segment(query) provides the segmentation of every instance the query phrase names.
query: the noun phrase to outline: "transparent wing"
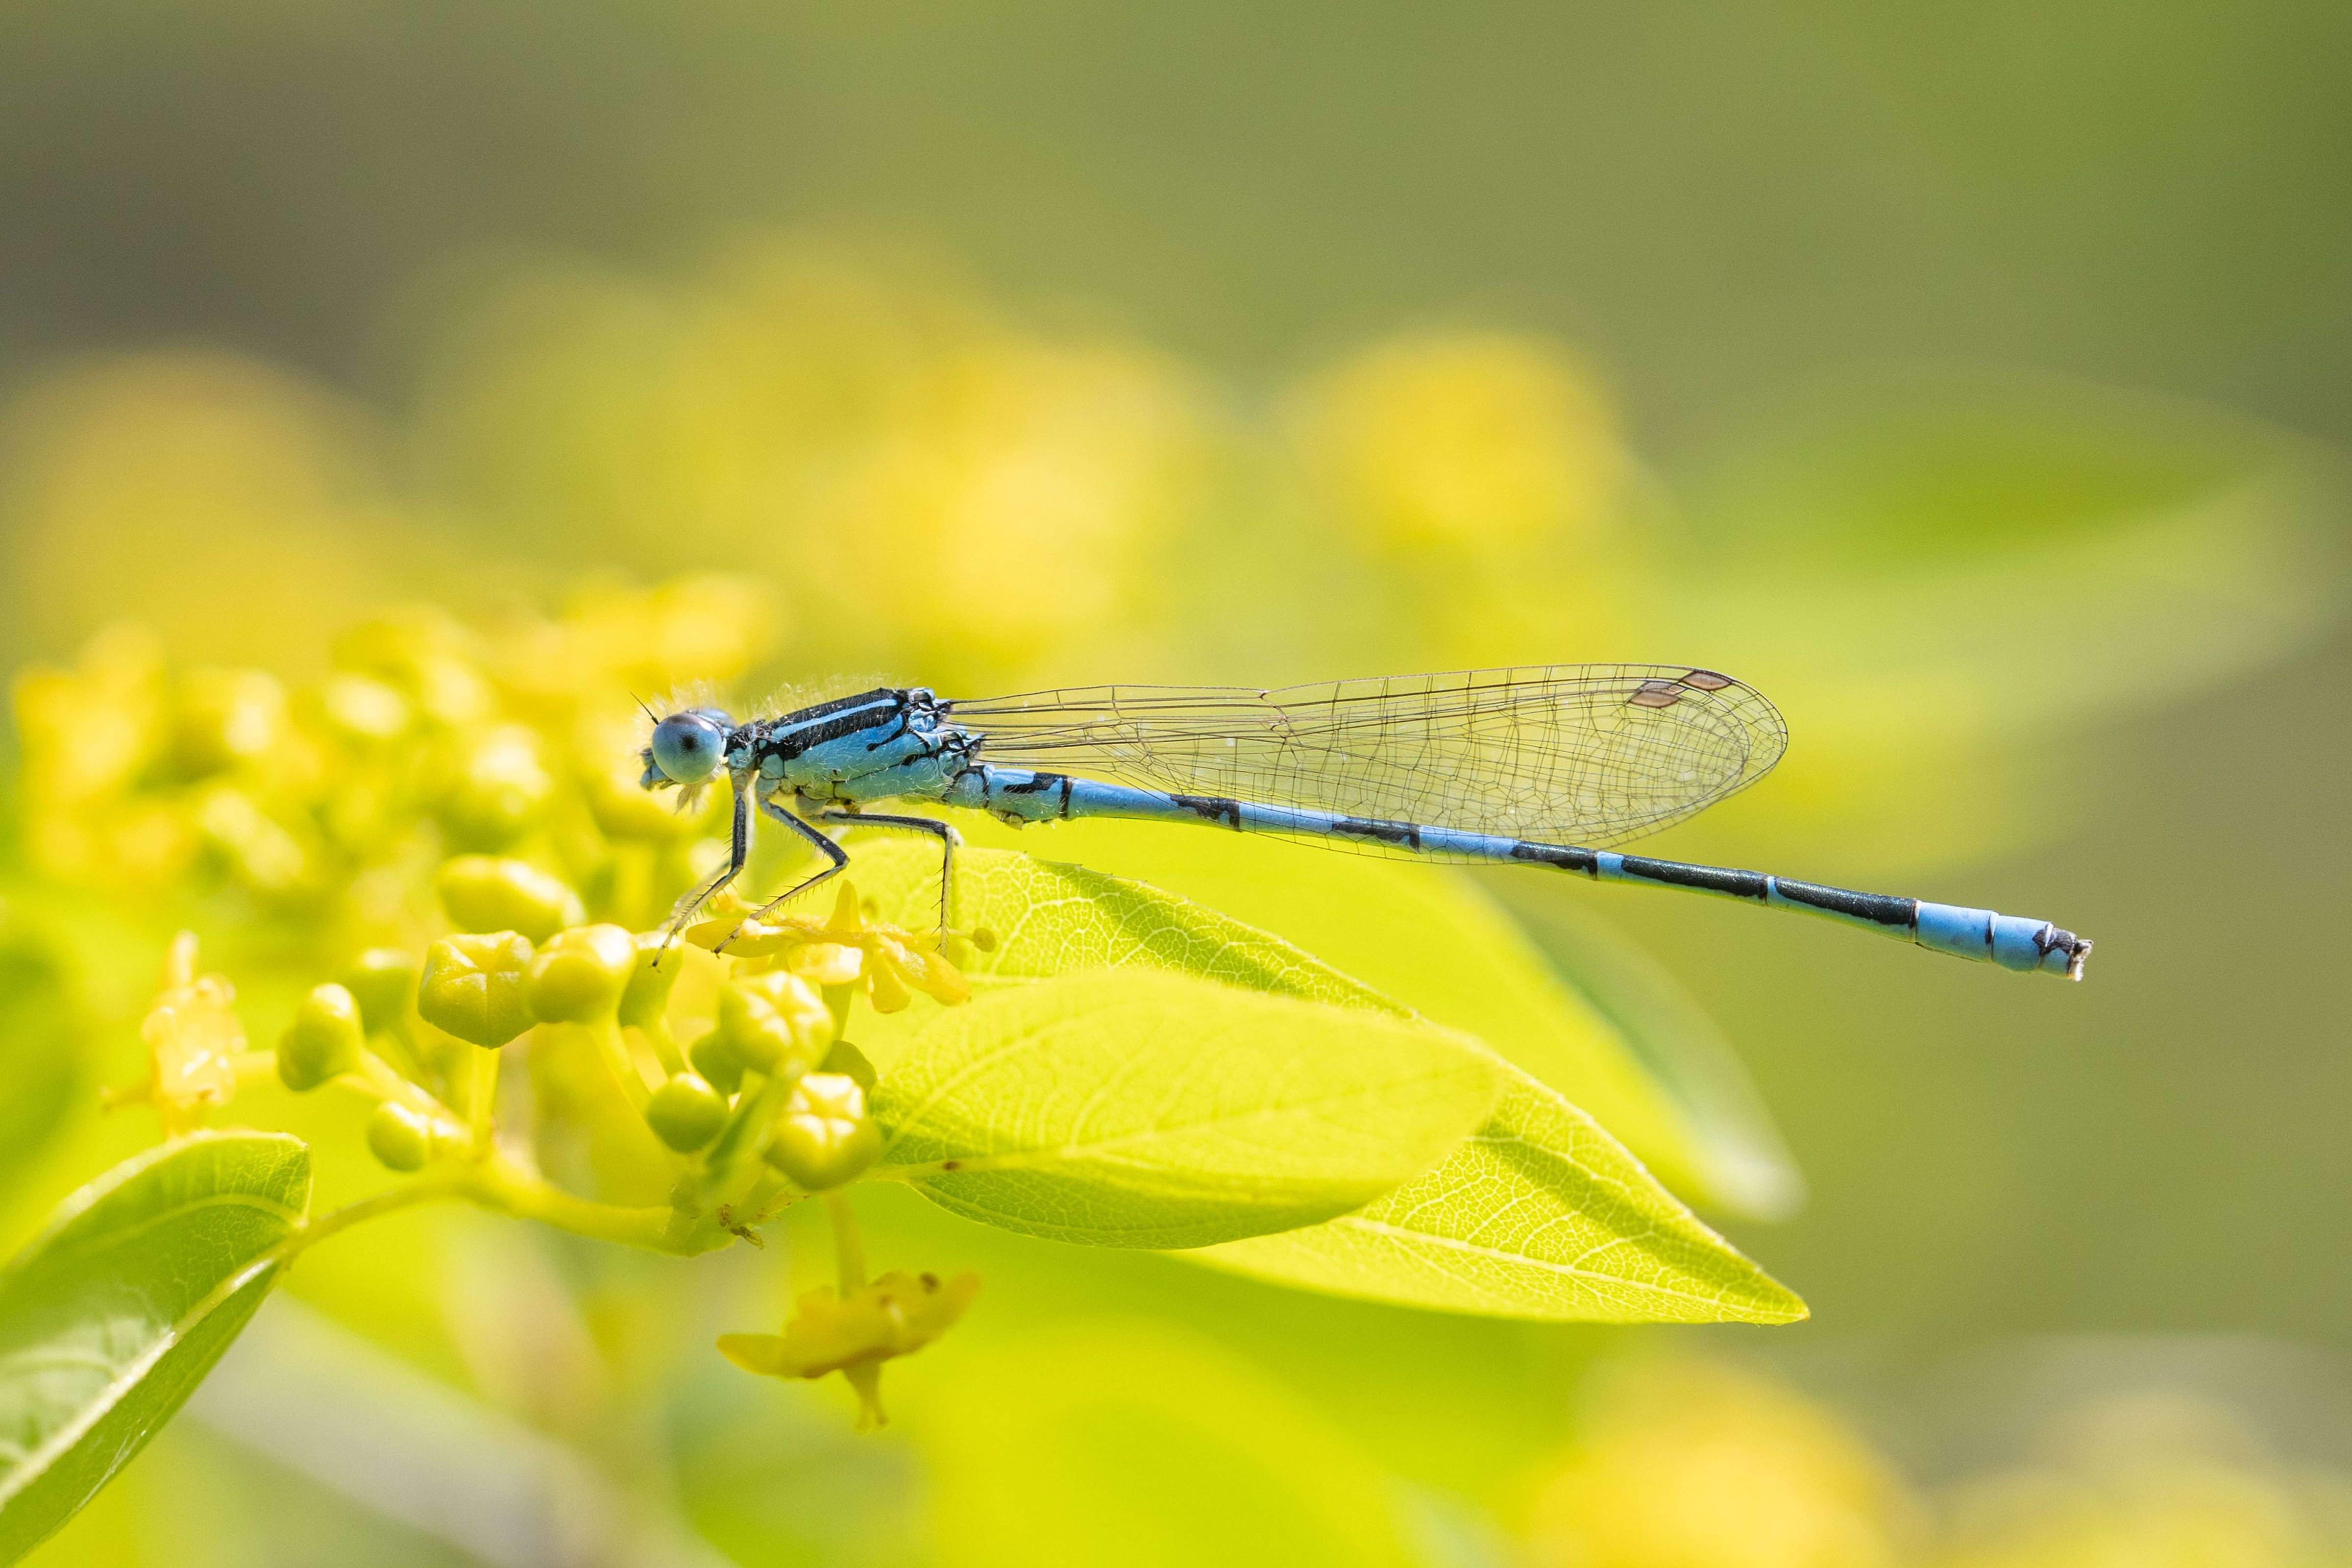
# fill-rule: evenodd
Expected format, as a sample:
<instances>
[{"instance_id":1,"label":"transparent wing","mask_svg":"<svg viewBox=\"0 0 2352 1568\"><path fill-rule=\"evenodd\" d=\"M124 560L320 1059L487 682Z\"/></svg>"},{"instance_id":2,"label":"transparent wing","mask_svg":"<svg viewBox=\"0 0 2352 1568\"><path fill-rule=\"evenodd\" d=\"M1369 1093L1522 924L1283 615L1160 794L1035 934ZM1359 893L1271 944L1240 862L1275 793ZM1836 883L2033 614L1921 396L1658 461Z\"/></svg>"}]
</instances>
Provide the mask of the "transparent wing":
<instances>
[{"instance_id":1,"label":"transparent wing","mask_svg":"<svg viewBox=\"0 0 2352 1568\"><path fill-rule=\"evenodd\" d=\"M1352 816L1589 846L1621 843L1687 817L1763 776L1786 750L1786 726L1761 694L1730 678L1685 666L1538 666L1343 681L1275 689L1117 686L1070 689L950 704L953 721L983 737L979 754L989 763L1106 779L1145 788L1337 812Z\"/></svg>"}]
</instances>

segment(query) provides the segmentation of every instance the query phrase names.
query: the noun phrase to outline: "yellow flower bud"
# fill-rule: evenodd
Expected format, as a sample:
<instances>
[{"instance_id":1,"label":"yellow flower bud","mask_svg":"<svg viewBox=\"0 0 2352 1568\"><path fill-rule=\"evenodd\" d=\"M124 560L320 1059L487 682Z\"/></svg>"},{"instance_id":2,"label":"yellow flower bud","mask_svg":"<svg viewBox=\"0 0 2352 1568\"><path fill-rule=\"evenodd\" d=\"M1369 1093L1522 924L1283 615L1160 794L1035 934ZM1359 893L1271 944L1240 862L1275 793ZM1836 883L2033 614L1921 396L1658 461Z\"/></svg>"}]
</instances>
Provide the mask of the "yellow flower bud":
<instances>
[{"instance_id":1,"label":"yellow flower bud","mask_svg":"<svg viewBox=\"0 0 2352 1568\"><path fill-rule=\"evenodd\" d=\"M688 1071L673 1077L652 1092L645 1110L647 1123L665 1144L680 1152L691 1152L706 1146L718 1135L729 1114L728 1100L705 1079Z\"/></svg>"},{"instance_id":2,"label":"yellow flower bud","mask_svg":"<svg viewBox=\"0 0 2352 1568\"><path fill-rule=\"evenodd\" d=\"M722 1094L731 1096L740 1089L745 1068L722 1033L714 1029L691 1045L686 1054L693 1070Z\"/></svg>"},{"instance_id":3,"label":"yellow flower bud","mask_svg":"<svg viewBox=\"0 0 2352 1568\"><path fill-rule=\"evenodd\" d=\"M366 676L340 673L328 679L318 690L318 711L330 727L353 742L374 745L394 739L408 728L412 715L409 701L398 689Z\"/></svg>"},{"instance_id":4,"label":"yellow flower bud","mask_svg":"<svg viewBox=\"0 0 2352 1568\"><path fill-rule=\"evenodd\" d=\"M433 1153L434 1130L430 1119L396 1101L387 1100L379 1105L368 1122L366 1136L370 1150L387 1169L405 1173L422 1170Z\"/></svg>"},{"instance_id":5,"label":"yellow flower bud","mask_svg":"<svg viewBox=\"0 0 2352 1568\"><path fill-rule=\"evenodd\" d=\"M612 1016L625 989L637 956L633 934L614 924L579 926L556 934L529 963L528 996L532 1009L542 1020L569 1022L591 1022Z\"/></svg>"},{"instance_id":6,"label":"yellow flower bud","mask_svg":"<svg viewBox=\"0 0 2352 1568\"><path fill-rule=\"evenodd\" d=\"M840 1185L860 1174L874 1163L882 1147L879 1131L866 1112L865 1092L856 1079L845 1074L808 1073L797 1081L774 1127L765 1157L803 1190L818 1191Z\"/></svg>"},{"instance_id":7,"label":"yellow flower bud","mask_svg":"<svg viewBox=\"0 0 2352 1568\"><path fill-rule=\"evenodd\" d=\"M435 877L436 892L444 910L457 927L469 931L514 931L539 943L586 918L580 898L559 879L520 860L479 855L465 855L446 861Z\"/></svg>"},{"instance_id":8,"label":"yellow flower bud","mask_svg":"<svg viewBox=\"0 0 2352 1568\"><path fill-rule=\"evenodd\" d=\"M617 1012L621 1024L643 1028L651 1026L662 1018L683 962L682 953L658 931L642 933L635 938L635 958Z\"/></svg>"},{"instance_id":9,"label":"yellow flower bud","mask_svg":"<svg viewBox=\"0 0 2352 1568\"><path fill-rule=\"evenodd\" d=\"M455 841L467 847L494 850L512 843L536 821L554 791L554 781L541 760L537 735L521 726L507 725L488 731L463 758L441 808L442 823Z\"/></svg>"},{"instance_id":10,"label":"yellow flower bud","mask_svg":"<svg viewBox=\"0 0 2352 1568\"><path fill-rule=\"evenodd\" d=\"M730 982L719 993L718 1029L733 1053L746 1067L767 1072L803 1073L821 1059L835 1033L832 1017L814 991L789 972L772 972Z\"/></svg>"},{"instance_id":11,"label":"yellow flower bud","mask_svg":"<svg viewBox=\"0 0 2352 1568\"><path fill-rule=\"evenodd\" d=\"M173 722L173 758L189 776L203 776L259 757L276 742L283 730L286 706L283 689L274 677L257 670L200 668L189 670L183 681Z\"/></svg>"},{"instance_id":12,"label":"yellow flower bud","mask_svg":"<svg viewBox=\"0 0 2352 1568\"><path fill-rule=\"evenodd\" d=\"M364 1039L360 1005L350 990L340 984L330 983L314 987L301 1002L292 1024L281 1038L277 1054L277 1068L280 1080L296 1092L306 1091L358 1067Z\"/></svg>"},{"instance_id":13,"label":"yellow flower bud","mask_svg":"<svg viewBox=\"0 0 2352 1568\"><path fill-rule=\"evenodd\" d=\"M194 823L204 840L238 880L257 892L278 897L299 892L315 868L304 845L286 826L266 813L247 792L221 782L205 788L194 799Z\"/></svg>"},{"instance_id":14,"label":"yellow flower bud","mask_svg":"<svg viewBox=\"0 0 2352 1568\"><path fill-rule=\"evenodd\" d=\"M526 994L526 978L533 957L530 942L515 931L485 934L463 934L438 941L428 949L417 996L417 1012L428 1022L453 1036L485 1047L502 1046L536 1022Z\"/></svg>"},{"instance_id":15,"label":"yellow flower bud","mask_svg":"<svg viewBox=\"0 0 2352 1568\"><path fill-rule=\"evenodd\" d=\"M398 949L380 948L362 951L345 973L341 983L357 1003L364 1030L370 1034L395 1030L404 1019L417 985L418 965L409 954Z\"/></svg>"}]
</instances>

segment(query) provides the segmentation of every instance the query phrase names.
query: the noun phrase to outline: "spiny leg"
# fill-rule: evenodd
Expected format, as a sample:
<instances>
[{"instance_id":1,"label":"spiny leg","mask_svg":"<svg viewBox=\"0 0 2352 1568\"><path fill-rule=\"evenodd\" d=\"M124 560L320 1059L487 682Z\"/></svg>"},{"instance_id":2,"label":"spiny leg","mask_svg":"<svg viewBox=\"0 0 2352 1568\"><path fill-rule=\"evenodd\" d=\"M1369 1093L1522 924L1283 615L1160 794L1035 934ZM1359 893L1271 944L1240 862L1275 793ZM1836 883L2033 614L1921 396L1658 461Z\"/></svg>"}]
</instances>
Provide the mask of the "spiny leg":
<instances>
[{"instance_id":1,"label":"spiny leg","mask_svg":"<svg viewBox=\"0 0 2352 1568\"><path fill-rule=\"evenodd\" d=\"M961 835L950 824L928 817L860 813L842 810L828 810L819 814L821 820L856 826L885 827L922 833L939 837L943 845L940 902L940 938L944 950L950 904L953 854L961 845Z\"/></svg>"},{"instance_id":2,"label":"spiny leg","mask_svg":"<svg viewBox=\"0 0 2352 1568\"><path fill-rule=\"evenodd\" d=\"M741 873L748 860L750 836L750 795L739 780L734 790L730 862L707 883L684 898L676 906L663 942L663 955L674 942L688 920Z\"/></svg>"},{"instance_id":3,"label":"spiny leg","mask_svg":"<svg viewBox=\"0 0 2352 1568\"><path fill-rule=\"evenodd\" d=\"M779 895L746 917L712 951L720 953L741 934L745 925L761 920L782 904L841 872L848 865L849 856L839 845L771 799L760 801L761 812L788 826L829 858L832 864Z\"/></svg>"}]
</instances>

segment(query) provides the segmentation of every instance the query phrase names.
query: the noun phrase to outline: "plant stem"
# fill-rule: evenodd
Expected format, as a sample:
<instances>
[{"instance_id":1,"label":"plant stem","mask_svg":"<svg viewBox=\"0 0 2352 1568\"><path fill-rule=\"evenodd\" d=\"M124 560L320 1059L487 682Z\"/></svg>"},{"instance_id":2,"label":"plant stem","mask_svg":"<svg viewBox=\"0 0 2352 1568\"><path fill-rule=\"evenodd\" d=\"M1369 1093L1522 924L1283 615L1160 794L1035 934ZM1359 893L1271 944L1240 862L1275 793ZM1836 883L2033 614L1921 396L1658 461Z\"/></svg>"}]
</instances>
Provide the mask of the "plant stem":
<instances>
[{"instance_id":1,"label":"plant stem","mask_svg":"<svg viewBox=\"0 0 2352 1568\"><path fill-rule=\"evenodd\" d=\"M735 1110L716 1141L703 1153L702 1190L707 1202L732 1191L740 1178L740 1166L789 1095L793 1080L780 1072L765 1076L755 1088L747 1085L738 1095Z\"/></svg>"},{"instance_id":2,"label":"plant stem","mask_svg":"<svg viewBox=\"0 0 2352 1568\"><path fill-rule=\"evenodd\" d=\"M656 1016L639 1029L667 1075L673 1077L687 1069L687 1064L665 1017Z\"/></svg>"},{"instance_id":3,"label":"plant stem","mask_svg":"<svg viewBox=\"0 0 2352 1568\"><path fill-rule=\"evenodd\" d=\"M518 1217L531 1218L574 1234L681 1256L700 1249L671 1235L672 1207L623 1207L578 1197L515 1165L511 1161L494 1153L478 1166L473 1186L478 1200Z\"/></svg>"},{"instance_id":4,"label":"plant stem","mask_svg":"<svg viewBox=\"0 0 2352 1568\"><path fill-rule=\"evenodd\" d=\"M724 1234L672 1233L672 1209L666 1207L626 1207L578 1198L491 1151L478 1163L455 1164L309 1220L278 1246L278 1256L287 1260L353 1225L405 1208L433 1202L467 1201L516 1217L532 1219L577 1235L678 1256L691 1256L728 1242Z\"/></svg>"},{"instance_id":5,"label":"plant stem","mask_svg":"<svg viewBox=\"0 0 2352 1568\"><path fill-rule=\"evenodd\" d=\"M410 1080L371 1050L362 1050L359 1070L340 1076L334 1082L348 1086L377 1100L398 1100L429 1116L446 1115L446 1110L430 1092Z\"/></svg>"},{"instance_id":6,"label":"plant stem","mask_svg":"<svg viewBox=\"0 0 2352 1568\"><path fill-rule=\"evenodd\" d=\"M861 1232L845 1193L836 1187L822 1194L835 1232L839 1294L845 1300L865 1284L865 1260Z\"/></svg>"},{"instance_id":7,"label":"plant stem","mask_svg":"<svg viewBox=\"0 0 2352 1568\"><path fill-rule=\"evenodd\" d=\"M772 1171L763 1171L733 1207L740 1224L757 1226L781 1209L806 1195Z\"/></svg>"},{"instance_id":8,"label":"plant stem","mask_svg":"<svg viewBox=\"0 0 2352 1568\"><path fill-rule=\"evenodd\" d=\"M493 1143L495 1101L500 1066L499 1053L494 1049L478 1049L467 1096L472 1148L478 1155L487 1152Z\"/></svg>"},{"instance_id":9,"label":"plant stem","mask_svg":"<svg viewBox=\"0 0 2352 1568\"><path fill-rule=\"evenodd\" d=\"M457 1200L467 1195L472 1183L471 1173L455 1170L436 1173L412 1183L345 1205L322 1215L309 1219L276 1248L280 1260L290 1260L308 1248L353 1225L404 1208L427 1203Z\"/></svg>"},{"instance_id":10,"label":"plant stem","mask_svg":"<svg viewBox=\"0 0 2352 1568\"><path fill-rule=\"evenodd\" d=\"M609 1069L634 1110L642 1117L649 1099L649 1091L615 1021L610 1016L585 1026L590 1032Z\"/></svg>"}]
</instances>

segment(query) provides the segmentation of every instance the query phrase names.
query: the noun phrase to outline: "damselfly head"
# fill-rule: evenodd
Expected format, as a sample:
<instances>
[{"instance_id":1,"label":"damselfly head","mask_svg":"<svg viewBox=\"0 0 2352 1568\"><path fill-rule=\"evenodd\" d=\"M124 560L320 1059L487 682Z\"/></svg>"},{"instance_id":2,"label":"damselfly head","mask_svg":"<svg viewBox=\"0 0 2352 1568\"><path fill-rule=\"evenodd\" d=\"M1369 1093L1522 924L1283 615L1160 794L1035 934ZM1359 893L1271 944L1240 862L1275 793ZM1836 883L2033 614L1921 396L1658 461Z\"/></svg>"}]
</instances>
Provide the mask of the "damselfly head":
<instances>
[{"instance_id":1,"label":"damselfly head","mask_svg":"<svg viewBox=\"0 0 2352 1568\"><path fill-rule=\"evenodd\" d=\"M648 790L668 784L695 786L709 779L723 760L727 733L734 727L730 716L714 708L695 708L676 712L655 725L650 742L643 752L646 767L640 784Z\"/></svg>"}]
</instances>

